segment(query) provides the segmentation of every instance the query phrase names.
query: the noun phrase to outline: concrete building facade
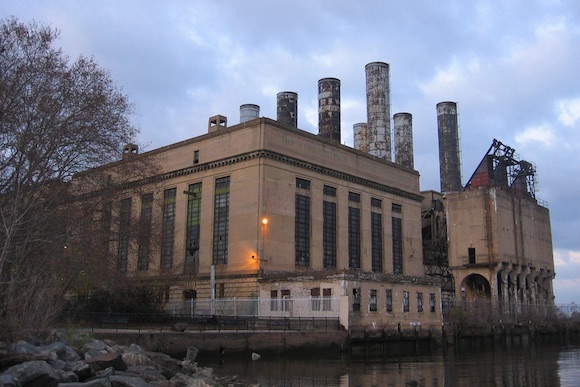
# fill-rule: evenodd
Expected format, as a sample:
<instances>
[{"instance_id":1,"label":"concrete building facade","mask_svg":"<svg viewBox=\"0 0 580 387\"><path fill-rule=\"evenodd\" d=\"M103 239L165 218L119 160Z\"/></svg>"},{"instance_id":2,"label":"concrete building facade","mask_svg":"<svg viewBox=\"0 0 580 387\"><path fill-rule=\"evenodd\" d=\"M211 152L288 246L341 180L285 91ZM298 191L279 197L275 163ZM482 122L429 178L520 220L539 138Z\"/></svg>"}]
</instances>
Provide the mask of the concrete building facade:
<instances>
[{"instance_id":1,"label":"concrete building facade","mask_svg":"<svg viewBox=\"0 0 580 387\"><path fill-rule=\"evenodd\" d=\"M111 251L118 256L117 264L131 278L145 282L163 272L171 274L172 280L163 290L167 304L238 299L256 299L262 301L250 312L268 316L337 316L344 326L374 326L395 327L417 325L439 326L442 320L440 287L438 280L424 275L421 236L421 196L419 192L419 175L416 171L347 147L334 140L303 131L267 118L259 118L229 127L225 116L210 117L207 134L141 154L130 153L122 162L146 158L155 159L160 166L158 174L139 182L139 193L129 189L120 194L114 206L119 212L123 202L130 208L131 218L136 220L153 199L152 219L159 219L160 241L146 257L140 256L140 240L125 247L113 240L110 244ZM103 168L116 168L114 163Z\"/></svg>"}]
</instances>

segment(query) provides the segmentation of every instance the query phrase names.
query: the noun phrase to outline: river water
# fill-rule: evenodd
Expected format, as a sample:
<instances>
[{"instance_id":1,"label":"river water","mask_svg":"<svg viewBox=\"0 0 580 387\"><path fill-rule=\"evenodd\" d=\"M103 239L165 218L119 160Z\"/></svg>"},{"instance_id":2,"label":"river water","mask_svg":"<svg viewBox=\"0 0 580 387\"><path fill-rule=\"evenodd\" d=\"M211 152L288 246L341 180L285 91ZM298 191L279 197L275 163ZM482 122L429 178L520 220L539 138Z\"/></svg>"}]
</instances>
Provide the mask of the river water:
<instances>
[{"instance_id":1,"label":"river water","mask_svg":"<svg viewBox=\"0 0 580 387\"><path fill-rule=\"evenodd\" d=\"M257 383L261 386L339 386L440 387L469 387L478 386L517 387L525 386L534 387L557 387L580 386L580 346L544 345L525 348L509 349L490 349L450 350L423 355L396 357L384 357L380 355L345 355L319 354L313 355L305 354L288 356L272 355L264 355L258 360L252 361L249 353L242 355L225 354L218 358L205 357L202 353L197 357L198 365L204 367L212 367L216 376L230 376L234 375L247 384Z\"/></svg>"}]
</instances>

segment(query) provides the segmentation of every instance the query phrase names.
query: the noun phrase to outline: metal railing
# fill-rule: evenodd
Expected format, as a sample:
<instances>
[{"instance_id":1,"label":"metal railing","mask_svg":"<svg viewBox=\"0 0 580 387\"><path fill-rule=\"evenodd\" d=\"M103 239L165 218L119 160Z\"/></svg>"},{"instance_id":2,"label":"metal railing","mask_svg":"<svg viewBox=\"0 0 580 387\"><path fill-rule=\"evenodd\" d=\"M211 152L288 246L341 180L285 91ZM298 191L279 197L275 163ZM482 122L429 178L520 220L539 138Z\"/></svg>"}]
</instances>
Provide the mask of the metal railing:
<instances>
[{"instance_id":1,"label":"metal railing","mask_svg":"<svg viewBox=\"0 0 580 387\"><path fill-rule=\"evenodd\" d=\"M160 314L142 313L81 313L67 317L68 322L74 322L81 327L92 330L112 330L116 331L125 330L150 331L248 331L327 331L340 330L341 326L338 317L286 317L264 316L205 315L199 314L192 316L188 315L159 313Z\"/></svg>"},{"instance_id":2,"label":"metal railing","mask_svg":"<svg viewBox=\"0 0 580 387\"><path fill-rule=\"evenodd\" d=\"M494 322L499 323L504 322L534 322L557 321L580 321L580 307L574 303L566 305L544 304L515 304L497 303L487 300L468 301L458 300L445 300L442 302L444 322Z\"/></svg>"}]
</instances>

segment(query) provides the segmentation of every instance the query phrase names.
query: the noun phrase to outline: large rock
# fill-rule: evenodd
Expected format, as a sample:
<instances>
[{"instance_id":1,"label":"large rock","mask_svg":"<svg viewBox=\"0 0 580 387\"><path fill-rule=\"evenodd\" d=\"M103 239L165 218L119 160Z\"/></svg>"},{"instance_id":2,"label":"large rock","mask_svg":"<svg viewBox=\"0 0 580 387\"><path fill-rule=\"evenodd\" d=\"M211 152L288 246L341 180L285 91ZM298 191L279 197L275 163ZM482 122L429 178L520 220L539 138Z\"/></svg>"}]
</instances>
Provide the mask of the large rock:
<instances>
[{"instance_id":1,"label":"large rock","mask_svg":"<svg viewBox=\"0 0 580 387\"><path fill-rule=\"evenodd\" d=\"M171 379L175 374L181 371L181 363L179 360L172 358L168 355L162 353L152 352L147 352L147 356L151 359L151 365L155 366L167 379Z\"/></svg>"},{"instance_id":2,"label":"large rock","mask_svg":"<svg viewBox=\"0 0 580 387\"><path fill-rule=\"evenodd\" d=\"M146 381L139 377L126 376L120 375L114 375L109 378L110 382L113 387L154 387L154 385L146 382Z\"/></svg>"},{"instance_id":3,"label":"large rock","mask_svg":"<svg viewBox=\"0 0 580 387\"><path fill-rule=\"evenodd\" d=\"M105 354L98 355L85 361L96 371L105 369L109 367L113 367L114 369L123 371L127 369L127 365L123 361L121 353L103 353Z\"/></svg>"},{"instance_id":4,"label":"large rock","mask_svg":"<svg viewBox=\"0 0 580 387\"><path fill-rule=\"evenodd\" d=\"M45 386L50 387L59 385L59 379L54 369L45 361L31 361L13 366L4 371L4 375L12 376L20 382L23 387L31 386Z\"/></svg>"},{"instance_id":5,"label":"large rock","mask_svg":"<svg viewBox=\"0 0 580 387\"><path fill-rule=\"evenodd\" d=\"M85 359L87 358L86 354L89 353L95 354L99 354L109 352L116 352L107 344L101 340L94 340L87 343L82 346L80 350L81 354L84 355Z\"/></svg>"},{"instance_id":6,"label":"large rock","mask_svg":"<svg viewBox=\"0 0 580 387\"><path fill-rule=\"evenodd\" d=\"M129 366L133 366L150 365L151 363L151 359L147 356L145 354L133 352L126 352L122 354L122 358L126 365Z\"/></svg>"},{"instance_id":7,"label":"large rock","mask_svg":"<svg viewBox=\"0 0 580 387\"><path fill-rule=\"evenodd\" d=\"M112 387L111 381L107 378L99 378L101 379L96 379L89 381L81 383L61 383L60 382L59 387Z\"/></svg>"},{"instance_id":8,"label":"large rock","mask_svg":"<svg viewBox=\"0 0 580 387\"><path fill-rule=\"evenodd\" d=\"M155 368L151 366L129 366L126 371L120 371L116 373L120 375L131 376L137 376L143 379L148 382L156 382L168 380L165 376Z\"/></svg>"}]
</instances>

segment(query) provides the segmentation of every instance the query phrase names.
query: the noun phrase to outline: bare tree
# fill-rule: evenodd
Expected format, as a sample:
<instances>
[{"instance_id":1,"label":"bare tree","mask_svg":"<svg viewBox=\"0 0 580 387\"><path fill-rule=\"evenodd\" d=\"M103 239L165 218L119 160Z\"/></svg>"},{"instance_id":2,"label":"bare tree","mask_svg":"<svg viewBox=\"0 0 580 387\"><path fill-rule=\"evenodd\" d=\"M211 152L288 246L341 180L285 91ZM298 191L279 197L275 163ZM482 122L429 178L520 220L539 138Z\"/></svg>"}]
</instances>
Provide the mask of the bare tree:
<instances>
[{"instance_id":1,"label":"bare tree","mask_svg":"<svg viewBox=\"0 0 580 387\"><path fill-rule=\"evenodd\" d=\"M59 34L55 29L35 23L22 24L15 17L0 21L0 332L6 336L15 330L23 332L42 329L48 326L58 312L66 286L62 283L75 276L64 275L72 269L68 261L77 255L66 252L69 225L81 219L83 215L66 206L72 193L70 182L73 175L117 158L122 144L132 143L137 131L128 120L134 108L123 93L113 82L108 73L97 65L93 59L82 56L72 62L55 44ZM95 187L109 183L107 177L100 180L86 183Z\"/></svg>"}]
</instances>

